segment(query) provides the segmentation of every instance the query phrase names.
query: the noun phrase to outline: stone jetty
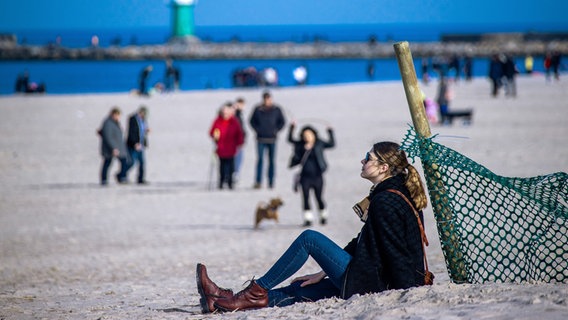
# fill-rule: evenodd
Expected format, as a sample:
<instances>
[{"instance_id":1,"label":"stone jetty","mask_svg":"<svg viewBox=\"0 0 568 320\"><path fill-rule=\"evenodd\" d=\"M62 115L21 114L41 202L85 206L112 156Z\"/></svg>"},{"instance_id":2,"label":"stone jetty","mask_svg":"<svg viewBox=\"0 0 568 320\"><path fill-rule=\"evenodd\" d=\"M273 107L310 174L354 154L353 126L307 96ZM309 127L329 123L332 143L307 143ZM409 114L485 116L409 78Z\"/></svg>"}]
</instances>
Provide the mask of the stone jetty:
<instances>
[{"instance_id":1,"label":"stone jetty","mask_svg":"<svg viewBox=\"0 0 568 320\"><path fill-rule=\"evenodd\" d=\"M19 45L13 37L0 37L0 60L124 60L171 59L194 60L223 59L373 59L394 57L393 42L378 42L374 41L333 43L321 41L306 43L287 42L275 43L251 42L233 42L217 43L200 41L196 39L177 39L161 45L124 46L71 48L54 45L39 46ZM413 57L425 57L451 55L478 57L486 57L500 52L517 56L533 55L535 56L544 55L548 52L556 51L563 55L568 54L568 39L561 38L557 40L533 38L529 39L521 34L490 34L492 35L479 36L474 39L451 37L439 42L410 42Z\"/></svg>"}]
</instances>

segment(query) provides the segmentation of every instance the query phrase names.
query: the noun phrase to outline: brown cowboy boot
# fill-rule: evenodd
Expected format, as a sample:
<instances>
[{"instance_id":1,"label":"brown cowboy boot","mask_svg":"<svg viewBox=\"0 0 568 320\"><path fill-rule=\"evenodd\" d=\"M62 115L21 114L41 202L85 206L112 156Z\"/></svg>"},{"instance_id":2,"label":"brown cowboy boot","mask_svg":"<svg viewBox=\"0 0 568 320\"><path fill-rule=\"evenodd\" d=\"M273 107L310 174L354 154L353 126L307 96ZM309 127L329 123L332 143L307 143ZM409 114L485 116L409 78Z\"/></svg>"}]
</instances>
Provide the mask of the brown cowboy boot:
<instances>
[{"instance_id":1,"label":"brown cowboy boot","mask_svg":"<svg viewBox=\"0 0 568 320\"><path fill-rule=\"evenodd\" d=\"M208 276L207 271L205 265L198 263L196 270L196 278L198 291L200 295L200 302L202 313L209 313L215 311L214 303L217 299L224 298L229 298L233 296L232 290L218 287Z\"/></svg>"},{"instance_id":2,"label":"brown cowboy boot","mask_svg":"<svg viewBox=\"0 0 568 320\"><path fill-rule=\"evenodd\" d=\"M253 309L262 308L268 306L268 291L260 286L252 279L249 286L240 292L233 296L229 298L216 300L214 304L215 308L221 311L231 311Z\"/></svg>"}]
</instances>

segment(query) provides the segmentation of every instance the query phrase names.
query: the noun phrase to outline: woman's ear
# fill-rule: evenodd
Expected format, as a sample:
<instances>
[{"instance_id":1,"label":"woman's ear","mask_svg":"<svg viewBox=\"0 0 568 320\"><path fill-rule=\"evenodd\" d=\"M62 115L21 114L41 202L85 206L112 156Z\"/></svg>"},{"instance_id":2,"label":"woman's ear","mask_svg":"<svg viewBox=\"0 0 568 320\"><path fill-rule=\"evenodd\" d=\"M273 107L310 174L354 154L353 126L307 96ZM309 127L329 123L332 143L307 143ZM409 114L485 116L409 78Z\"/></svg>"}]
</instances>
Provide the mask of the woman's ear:
<instances>
[{"instance_id":1,"label":"woman's ear","mask_svg":"<svg viewBox=\"0 0 568 320\"><path fill-rule=\"evenodd\" d=\"M379 171L380 173L384 173L389 172L390 168L390 166L386 163L381 163L379 166Z\"/></svg>"}]
</instances>

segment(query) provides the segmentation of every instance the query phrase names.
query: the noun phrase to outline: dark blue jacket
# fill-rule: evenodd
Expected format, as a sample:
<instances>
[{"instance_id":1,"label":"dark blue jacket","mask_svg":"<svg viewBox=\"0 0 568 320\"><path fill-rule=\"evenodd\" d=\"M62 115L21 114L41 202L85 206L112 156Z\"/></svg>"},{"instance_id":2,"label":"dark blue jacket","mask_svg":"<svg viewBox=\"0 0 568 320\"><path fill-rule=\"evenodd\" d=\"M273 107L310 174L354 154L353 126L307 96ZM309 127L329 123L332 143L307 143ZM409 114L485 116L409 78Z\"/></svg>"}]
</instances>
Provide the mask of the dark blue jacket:
<instances>
[{"instance_id":1,"label":"dark blue jacket","mask_svg":"<svg viewBox=\"0 0 568 320\"><path fill-rule=\"evenodd\" d=\"M273 143L276 141L277 133L285 126L285 118L280 108L274 104L270 107L262 105L255 107L250 119L250 125L256 133L257 140L260 142L269 143Z\"/></svg>"},{"instance_id":2,"label":"dark blue jacket","mask_svg":"<svg viewBox=\"0 0 568 320\"><path fill-rule=\"evenodd\" d=\"M147 147L147 133L142 134L142 138L141 139L140 125L137 118L139 116L136 114L130 115L128 129L127 141L126 141L128 148L134 149L136 144L139 143L143 146Z\"/></svg>"}]
</instances>

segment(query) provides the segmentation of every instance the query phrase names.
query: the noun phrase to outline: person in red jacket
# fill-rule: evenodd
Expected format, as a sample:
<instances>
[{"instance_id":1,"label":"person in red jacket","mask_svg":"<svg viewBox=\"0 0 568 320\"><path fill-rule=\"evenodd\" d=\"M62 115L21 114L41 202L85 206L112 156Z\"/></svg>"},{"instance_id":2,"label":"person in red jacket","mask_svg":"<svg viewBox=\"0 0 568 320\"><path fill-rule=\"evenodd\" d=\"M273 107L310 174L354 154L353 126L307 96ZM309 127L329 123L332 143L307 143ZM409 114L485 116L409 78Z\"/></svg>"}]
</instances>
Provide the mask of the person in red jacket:
<instances>
[{"instance_id":1,"label":"person in red jacket","mask_svg":"<svg viewBox=\"0 0 568 320\"><path fill-rule=\"evenodd\" d=\"M210 135L216 144L216 153L219 158L219 180L218 185L219 189L223 189L224 184L227 183L229 189L233 189L233 184L234 160L239 146L241 146L244 142L244 135L242 127L235 116L235 112L232 107L232 103L228 102L222 106L217 117L214 121L209 132Z\"/></svg>"}]
</instances>

